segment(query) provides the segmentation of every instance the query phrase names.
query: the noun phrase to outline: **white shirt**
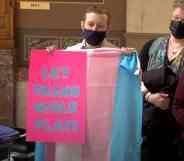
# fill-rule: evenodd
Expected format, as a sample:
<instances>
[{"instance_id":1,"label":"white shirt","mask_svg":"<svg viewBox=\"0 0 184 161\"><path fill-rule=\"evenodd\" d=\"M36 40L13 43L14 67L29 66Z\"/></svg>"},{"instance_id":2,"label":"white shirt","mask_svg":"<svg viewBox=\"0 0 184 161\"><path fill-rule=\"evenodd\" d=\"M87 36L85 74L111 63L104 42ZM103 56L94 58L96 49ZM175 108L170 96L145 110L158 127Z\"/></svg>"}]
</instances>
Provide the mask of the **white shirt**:
<instances>
[{"instance_id":1,"label":"white shirt","mask_svg":"<svg viewBox=\"0 0 184 161\"><path fill-rule=\"evenodd\" d=\"M68 47L67 46L67 50L72 50L81 49L85 49L87 44L86 40L84 39L82 42L72 46ZM101 45L97 47L99 48L103 47L110 48L118 48L116 46L109 42L105 39L104 39Z\"/></svg>"}]
</instances>

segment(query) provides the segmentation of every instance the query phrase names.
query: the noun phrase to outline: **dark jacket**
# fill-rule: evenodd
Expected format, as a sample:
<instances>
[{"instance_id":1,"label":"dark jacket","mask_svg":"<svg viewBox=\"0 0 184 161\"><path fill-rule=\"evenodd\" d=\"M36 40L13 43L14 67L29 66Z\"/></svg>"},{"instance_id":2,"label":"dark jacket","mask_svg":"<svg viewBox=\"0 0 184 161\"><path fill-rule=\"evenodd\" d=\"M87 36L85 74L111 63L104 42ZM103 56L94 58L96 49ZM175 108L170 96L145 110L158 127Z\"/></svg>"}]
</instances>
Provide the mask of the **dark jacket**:
<instances>
[{"instance_id":1,"label":"dark jacket","mask_svg":"<svg viewBox=\"0 0 184 161\"><path fill-rule=\"evenodd\" d=\"M178 132L176 124L175 119L171 111L171 109L166 110L162 110L149 103L145 100L144 99L143 114L143 125L142 132L144 137L148 138L153 141L158 140L159 137L161 141L162 140L164 139L168 140L171 140L176 137L176 136ZM154 69L150 70L146 69L148 68L149 61L152 57L151 58L149 54L154 42L157 41L157 38L146 43L140 53L140 62L143 73L143 80L145 84L149 91L153 92L152 93L157 92L161 92L160 90L154 91L152 91L152 87L151 89L149 85L150 83L154 84L154 88L153 89L156 89L158 85L160 88L160 84L161 80L159 76L156 76L156 74L159 75L163 73L161 71L153 72ZM150 75L146 78L150 78L148 80L144 79L144 74L150 71ZM168 53L163 53L165 54L164 58L163 63L168 61L166 54ZM153 54L157 55L158 51L157 49ZM155 67L155 70L159 69L159 67ZM175 89L171 92L175 94ZM160 46L157 47L160 48ZM166 44L165 47L167 46ZM148 85L147 82L149 83Z\"/></svg>"},{"instance_id":2,"label":"dark jacket","mask_svg":"<svg viewBox=\"0 0 184 161\"><path fill-rule=\"evenodd\" d=\"M179 80L179 81L176 91L173 103L173 112L176 119L178 125L181 131L182 138L184 139L184 73L183 73Z\"/></svg>"}]
</instances>

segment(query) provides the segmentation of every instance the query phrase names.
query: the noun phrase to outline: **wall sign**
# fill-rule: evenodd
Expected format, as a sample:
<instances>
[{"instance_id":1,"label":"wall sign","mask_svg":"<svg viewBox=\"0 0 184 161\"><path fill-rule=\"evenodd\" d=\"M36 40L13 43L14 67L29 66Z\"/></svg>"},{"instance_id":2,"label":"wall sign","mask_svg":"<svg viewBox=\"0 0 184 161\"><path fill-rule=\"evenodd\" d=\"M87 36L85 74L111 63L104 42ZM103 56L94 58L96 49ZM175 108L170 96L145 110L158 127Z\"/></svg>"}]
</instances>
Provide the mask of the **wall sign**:
<instances>
[{"instance_id":1,"label":"wall sign","mask_svg":"<svg viewBox=\"0 0 184 161\"><path fill-rule=\"evenodd\" d=\"M87 4L85 3L90 4L104 4L104 0L47 0L49 1L43 0L34 0L36 1L30 0L17 0L17 2L23 2L21 1L26 2L34 2L34 3L38 2L36 3L41 2L55 3L59 3L74 4L78 4L79 2L79 4L83 3Z\"/></svg>"},{"instance_id":2,"label":"wall sign","mask_svg":"<svg viewBox=\"0 0 184 161\"><path fill-rule=\"evenodd\" d=\"M20 9L24 9L39 10L50 10L50 3L48 2L34 1L20 1Z\"/></svg>"}]
</instances>

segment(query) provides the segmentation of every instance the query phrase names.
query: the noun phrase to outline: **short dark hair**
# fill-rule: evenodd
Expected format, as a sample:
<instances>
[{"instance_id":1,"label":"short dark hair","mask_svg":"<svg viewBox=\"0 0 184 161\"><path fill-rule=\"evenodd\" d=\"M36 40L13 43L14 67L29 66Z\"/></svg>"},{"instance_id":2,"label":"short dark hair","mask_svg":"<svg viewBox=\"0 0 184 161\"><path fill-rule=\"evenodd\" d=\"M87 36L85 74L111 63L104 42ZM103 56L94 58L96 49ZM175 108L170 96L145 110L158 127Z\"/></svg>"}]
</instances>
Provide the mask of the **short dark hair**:
<instances>
[{"instance_id":1,"label":"short dark hair","mask_svg":"<svg viewBox=\"0 0 184 161\"><path fill-rule=\"evenodd\" d=\"M177 8L180 7L178 8L183 8L184 10L184 0L174 0L173 5L173 9Z\"/></svg>"},{"instance_id":2,"label":"short dark hair","mask_svg":"<svg viewBox=\"0 0 184 161\"><path fill-rule=\"evenodd\" d=\"M107 19L108 23L108 26L110 24L111 16L110 11L109 13L108 9L104 8L102 8L95 6L91 6L86 9L85 14L83 18L84 22L86 18L86 14L89 13L93 13L97 14L106 15L108 20Z\"/></svg>"}]
</instances>

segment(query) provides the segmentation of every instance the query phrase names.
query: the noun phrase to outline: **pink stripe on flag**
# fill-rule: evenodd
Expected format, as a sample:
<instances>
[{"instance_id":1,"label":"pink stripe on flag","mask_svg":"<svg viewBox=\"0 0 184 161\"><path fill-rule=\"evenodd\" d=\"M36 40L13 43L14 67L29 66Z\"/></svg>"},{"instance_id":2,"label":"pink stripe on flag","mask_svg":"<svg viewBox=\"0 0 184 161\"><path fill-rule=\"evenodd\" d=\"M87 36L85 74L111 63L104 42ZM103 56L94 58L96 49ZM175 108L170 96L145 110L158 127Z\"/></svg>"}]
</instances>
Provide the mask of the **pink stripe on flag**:
<instances>
[{"instance_id":1,"label":"pink stripe on flag","mask_svg":"<svg viewBox=\"0 0 184 161\"><path fill-rule=\"evenodd\" d=\"M44 161L54 161L55 159L55 149L56 151L55 147L55 143L46 143L45 150L45 158L46 160Z\"/></svg>"},{"instance_id":2,"label":"pink stripe on flag","mask_svg":"<svg viewBox=\"0 0 184 161\"><path fill-rule=\"evenodd\" d=\"M87 121L86 140L86 144L82 145L82 161L109 161L109 149L111 141L111 130L112 114L112 110L114 102L114 98L116 83L117 72L119 61L119 54L109 56L102 54L101 57L98 53L88 57L88 68L87 91L87 117L86 115Z\"/></svg>"}]
</instances>

